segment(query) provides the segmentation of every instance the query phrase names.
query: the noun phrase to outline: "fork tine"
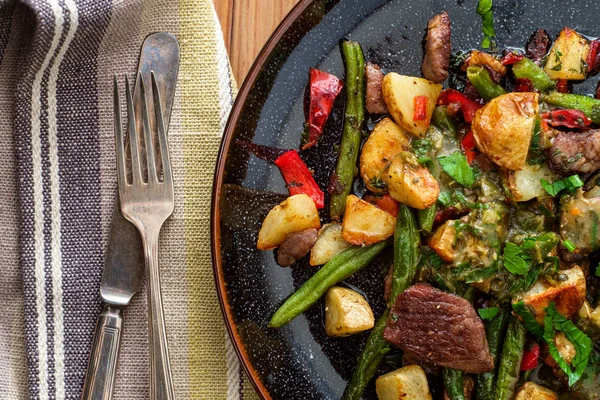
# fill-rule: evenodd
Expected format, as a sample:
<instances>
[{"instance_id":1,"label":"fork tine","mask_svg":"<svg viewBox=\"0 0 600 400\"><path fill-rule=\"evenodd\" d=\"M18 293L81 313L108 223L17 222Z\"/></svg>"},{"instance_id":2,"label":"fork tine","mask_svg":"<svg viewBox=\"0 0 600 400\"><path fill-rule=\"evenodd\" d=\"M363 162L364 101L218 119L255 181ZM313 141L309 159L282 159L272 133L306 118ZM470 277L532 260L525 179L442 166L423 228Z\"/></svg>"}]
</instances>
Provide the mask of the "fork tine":
<instances>
[{"instance_id":1,"label":"fork tine","mask_svg":"<svg viewBox=\"0 0 600 400\"><path fill-rule=\"evenodd\" d=\"M139 146L137 130L132 95L128 78L126 74L125 78L126 86L127 112L129 136L130 142L133 183L135 185L143 183L139 154Z\"/></svg>"},{"instance_id":2,"label":"fork tine","mask_svg":"<svg viewBox=\"0 0 600 400\"><path fill-rule=\"evenodd\" d=\"M156 167L153 139L153 135L150 127L146 94L145 86L141 72L139 72L138 77L140 84L140 90L142 105L142 122L144 135L145 139L146 155L148 167L148 183L154 183L158 182Z\"/></svg>"},{"instance_id":3,"label":"fork tine","mask_svg":"<svg viewBox=\"0 0 600 400\"><path fill-rule=\"evenodd\" d=\"M118 187L121 192L127 183L126 179L124 146L123 139L119 93L117 78L115 74L114 79L114 127L116 151L117 171Z\"/></svg>"},{"instance_id":4,"label":"fork tine","mask_svg":"<svg viewBox=\"0 0 600 400\"><path fill-rule=\"evenodd\" d=\"M168 145L168 138L166 133L164 124L161 99L155 74L151 71L152 88L153 94L154 108L156 116L156 123L161 153L164 175L164 183L171 185L173 180Z\"/></svg>"}]
</instances>

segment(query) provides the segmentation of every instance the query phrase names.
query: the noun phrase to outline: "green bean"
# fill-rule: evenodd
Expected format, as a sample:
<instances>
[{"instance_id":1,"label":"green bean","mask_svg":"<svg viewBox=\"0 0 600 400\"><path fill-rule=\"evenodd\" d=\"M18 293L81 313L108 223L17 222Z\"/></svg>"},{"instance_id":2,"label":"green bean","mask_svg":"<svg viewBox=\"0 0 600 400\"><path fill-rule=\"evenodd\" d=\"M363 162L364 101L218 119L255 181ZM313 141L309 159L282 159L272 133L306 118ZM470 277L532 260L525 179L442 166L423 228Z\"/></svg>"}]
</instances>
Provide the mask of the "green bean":
<instances>
[{"instance_id":1,"label":"green bean","mask_svg":"<svg viewBox=\"0 0 600 400\"><path fill-rule=\"evenodd\" d=\"M547 95L541 95L540 100L552 105L565 108L580 110L595 123L600 123L600 100L592 98L587 96L567 93L552 92Z\"/></svg>"},{"instance_id":2,"label":"green bean","mask_svg":"<svg viewBox=\"0 0 600 400\"><path fill-rule=\"evenodd\" d=\"M383 334L389 315L389 310L386 310L378 320L370 333L364 348L357 360L357 366L354 371L351 379L344 392L343 400L356 400L360 399L366 387L374 375L385 355L391 348L389 344L383 339Z\"/></svg>"},{"instance_id":3,"label":"green bean","mask_svg":"<svg viewBox=\"0 0 600 400\"><path fill-rule=\"evenodd\" d=\"M489 349L494 361L494 371L484 373L477 375L476 388L476 398L479 400L494 400L494 394L496 379L496 374L499 362L499 355L501 348L503 336L506 330L510 315L510 308L506 307L500 309L499 313L490 321L486 325L486 335Z\"/></svg>"},{"instance_id":4,"label":"green bean","mask_svg":"<svg viewBox=\"0 0 600 400\"><path fill-rule=\"evenodd\" d=\"M437 106L434 110L432 117L432 124L437 128L443 132L447 132L456 137L458 134L459 130L456 124L452 118L448 115L446 106Z\"/></svg>"},{"instance_id":5,"label":"green bean","mask_svg":"<svg viewBox=\"0 0 600 400\"><path fill-rule=\"evenodd\" d=\"M526 339L526 331L522 324L514 315L510 319L503 345L501 358L499 363L494 400L509 400L513 398L519 376L520 367L524 351Z\"/></svg>"},{"instance_id":6,"label":"green bean","mask_svg":"<svg viewBox=\"0 0 600 400\"><path fill-rule=\"evenodd\" d=\"M420 256L420 236L416 226L415 217L409 207L402 205L399 210L394 238L394 259L392 277L392 285L389 305L392 305L398 295L410 285L415 275ZM383 338L383 333L389 314L389 307L379 319L370 334L366 344L358 359L352 378L345 390L343 400L359 400L367 385L374 375L385 354L390 350L390 346Z\"/></svg>"},{"instance_id":7,"label":"green bean","mask_svg":"<svg viewBox=\"0 0 600 400\"><path fill-rule=\"evenodd\" d=\"M328 289L359 271L369 264L390 244L391 240L387 240L368 246L362 247L354 246L344 250L328 262L316 273L304 283L302 287L292 294L276 312L271 319L268 327L278 328L282 327L315 303L325 294Z\"/></svg>"},{"instance_id":8,"label":"green bean","mask_svg":"<svg viewBox=\"0 0 600 400\"><path fill-rule=\"evenodd\" d=\"M494 82L486 69L477 65L468 67L467 72L467 77L476 89L477 91L485 101L489 101L494 98L507 93L499 84Z\"/></svg>"},{"instance_id":9,"label":"green bean","mask_svg":"<svg viewBox=\"0 0 600 400\"><path fill-rule=\"evenodd\" d=\"M459 371L448 368L443 368L443 382L447 393L450 400L465 400L464 391L463 379L463 375L462 371Z\"/></svg>"},{"instance_id":10,"label":"green bean","mask_svg":"<svg viewBox=\"0 0 600 400\"><path fill-rule=\"evenodd\" d=\"M522 60L514 64L512 68L514 75L518 78L525 78L531 81L535 89L541 92L545 91L555 86L554 81L546 74L542 68L526 57L525 56Z\"/></svg>"},{"instance_id":11,"label":"green bean","mask_svg":"<svg viewBox=\"0 0 600 400\"><path fill-rule=\"evenodd\" d=\"M336 188L330 199L330 217L334 220L340 220L344 211L347 197L351 191L355 174L356 166L362 135L362 128L365 111L365 86L364 67L365 61L360 43L349 41L344 41L341 46L346 65L346 78L347 96L344 125L340 150L335 171Z\"/></svg>"},{"instance_id":12,"label":"green bean","mask_svg":"<svg viewBox=\"0 0 600 400\"><path fill-rule=\"evenodd\" d=\"M425 209L418 210L418 221L420 230L427 233L431 233L437 211L437 206L435 204Z\"/></svg>"},{"instance_id":13,"label":"green bean","mask_svg":"<svg viewBox=\"0 0 600 400\"><path fill-rule=\"evenodd\" d=\"M389 306L391 308L395 302L397 296L410 286L415 275L420 257L420 237L419 232L416 227L416 223L414 215L410 208L405 205L401 205L398 213L396 227L394 235L394 260L391 289L390 293Z\"/></svg>"}]
</instances>

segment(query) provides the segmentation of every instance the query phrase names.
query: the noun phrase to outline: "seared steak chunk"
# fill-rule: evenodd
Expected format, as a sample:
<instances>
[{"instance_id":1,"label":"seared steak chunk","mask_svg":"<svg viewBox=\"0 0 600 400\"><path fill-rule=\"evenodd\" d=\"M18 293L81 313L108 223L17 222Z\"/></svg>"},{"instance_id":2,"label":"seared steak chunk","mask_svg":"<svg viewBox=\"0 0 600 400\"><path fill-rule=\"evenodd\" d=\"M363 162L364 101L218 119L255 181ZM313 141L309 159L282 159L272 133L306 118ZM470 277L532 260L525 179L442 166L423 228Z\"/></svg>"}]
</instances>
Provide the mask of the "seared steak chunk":
<instances>
[{"instance_id":1,"label":"seared steak chunk","mask_svg":"<svg viewBox=\"0 0 600 400\"><path fill-rule=\"evenodd\" d=\"M441 291L427 284L416 284L399 295L391 312L384 333L384 339L413 356L428 362L469 373L481 373L493 370L493 360L490 354L483 324L472 305L466 300L458 296Z\"/></svg>"},{"instance_id":2,"label":"seared steak chunk","mask_svg":"<svg viewBox=\"0 0 600 400\"><path fill-rule=\"evenodd\" d=\"M387 114L388 112L386 105L383 98L382 89L382 83L384 76L379 66L375 64L368 62L365 67L366 85L366 108L369 113L374 114Z\"/></svg>"},{"instance_id":3,"label":"seared steak chunk","mask_svg":"<svg viewBox=\"0 0 600 400\"><path fill-rule=\"evenodd\" d=\"M538 64L548 52L550 48L551 44L551 39L547 32L543 29L539 28L530 38L526 46L526 56Z\"/></svg>"},{"instance_id":4,"label":"seared steak chunk","mask_svg":"<svg viewBox=\"0 0 600 400\"><path fill-rule=\"evenodd\" d=\"M447 12L445 11L435 16L429 21L425 50L425 55L422 66L422 72L424 77L436 83L442 82L448 78L449 60L451 49L451 43L450 39L451 33L451 23Z\"/></svg>"},{"instance_id":5,"label":"seared steak chunk","mask_svg":"<svg viewBox=\"0 0 600 400\"><path fill-rule=\"evenodd\" d=\"M283 243L279 247L277 255L277 261L280 266L290 266L299 259L305 256L311 249L317 240L318 234L317 229L308 229L301 231L292 233L288 235Z\"/></svg>"},{"instance_id":6,"label":"seared steak chunk","mask_svg":"<svg viewBox=\"0 0 600 400\"><path fill-rule=\"evenodd\" d=\"M549 168L556 173L564 175L569 175L573 173L590 173L600 169L600 130L593 130L586 132L562 132L557 134L553 141L549 156Z\"/></svg>"}]
</instances>

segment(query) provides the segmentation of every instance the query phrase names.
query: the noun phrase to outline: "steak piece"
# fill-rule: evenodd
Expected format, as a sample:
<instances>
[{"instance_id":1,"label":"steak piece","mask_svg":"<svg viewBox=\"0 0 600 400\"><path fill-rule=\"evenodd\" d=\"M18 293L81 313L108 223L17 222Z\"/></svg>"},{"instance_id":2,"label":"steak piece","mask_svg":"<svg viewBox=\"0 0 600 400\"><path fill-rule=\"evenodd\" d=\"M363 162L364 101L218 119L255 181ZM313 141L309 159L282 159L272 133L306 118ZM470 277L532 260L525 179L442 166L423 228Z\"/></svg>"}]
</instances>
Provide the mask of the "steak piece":
<instances>
[{"instance_id":1,"label":"steak piece","mask_svg":"<svg viewBox=\"0 0 600 400\"><path fill-rule=\"evenodd\" d=\"M479 373L491 371L493 367L493 360L490 354L483 324L472 305L466 300L458 296L441 291L427 284L416 284L399 295L391 312L384 333L384 339L404 351L419 359L442 366L470 373Z\"/></svg>"},{"instance_id":2,"label":"steak piece","mask_svg":"<svg viewBox=\"0 0 600 400\"><path fill-rule=\"evenodd\" d=\"M447 12L445 11L435 16L429 21L425 49L425 54L422 66L422 73L425 78L436 83L440 83L448 78L449 60L451 49L451 23Z\"/></svg>"},{"instance_id":3,"label":"steak piece","mask_svg":"<svg viewBox=\"0 0 600 400\"><path fill-rule=\"evenodd\" d=\"M387 114L388 112L386 105L383 98L382 87L382 83L384 76L379 66L368 61L365 67L366 87L366 108L369 113L374 114Z\"/></svg>"},{"instance_id":4,"label":"steak piece","mask_svg":"<svg viewBox=\"0 0 600 400\"><path fill-rule=\"evenodd\" d=\"M562 132L557 134L553 141L549 156L549 167L554 172L563 175L569 175L574 172L588 174L600 169L600 130L591 130L586 132Z\"/></svg>"},{"instance_id":5,"label":"steak piece","mask_svg":"<svg viewBox=\"0 0 600 400\"><path fill-rule=\"evenodd\" d=\"M313 228L289 234L279 248L277 255L277 261L280 266L290 266L309 252L317 240L318 234L318 230Z\"/></svg>"},{"instance_id":6,"label":"steak piece","mask_svg":"<svg viewBox=\"0 0 600 400\"><path fill-rule=\"evenodd\" d=\"M530 38L526 46L526 56L536 63L539 63L549 51L551 44L551 39L547 32L543 29L539 28Z\"/></svg>"}]
</instances>

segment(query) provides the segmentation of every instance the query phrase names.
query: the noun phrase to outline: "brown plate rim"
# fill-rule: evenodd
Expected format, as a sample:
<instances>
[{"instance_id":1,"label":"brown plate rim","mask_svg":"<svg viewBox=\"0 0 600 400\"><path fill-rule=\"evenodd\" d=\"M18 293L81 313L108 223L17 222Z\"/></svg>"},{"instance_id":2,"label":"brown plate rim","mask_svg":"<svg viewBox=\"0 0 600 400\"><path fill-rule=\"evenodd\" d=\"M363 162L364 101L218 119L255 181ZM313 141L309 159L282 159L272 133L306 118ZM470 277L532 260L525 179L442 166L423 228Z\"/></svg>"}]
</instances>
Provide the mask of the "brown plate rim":
<instances>
[{"instance_id":1,"label":"brown plate rim","mask_svg":"<svg viewBox=\"0 0 600 400\"><path fill-rule=\"evenodd\" d=\"M264 400L271 400L272 398L253 366L244 347L236 327L227 295L227 291L221 257L220 228L220 209L219 202L227 157L234 131L242 111L242 109L259 74L271 53L291 26L313 1L311 0L301 0L287 15L271 35L255 60L238 93L223 133L216 163L213 184L211 204L211 251L215 283L220 306L229 336L232 340L237 355L245 371L258 395Z\"/></svg>"}]
</instances>

